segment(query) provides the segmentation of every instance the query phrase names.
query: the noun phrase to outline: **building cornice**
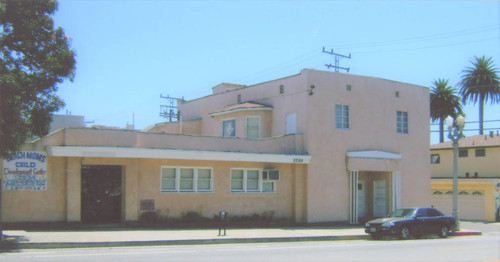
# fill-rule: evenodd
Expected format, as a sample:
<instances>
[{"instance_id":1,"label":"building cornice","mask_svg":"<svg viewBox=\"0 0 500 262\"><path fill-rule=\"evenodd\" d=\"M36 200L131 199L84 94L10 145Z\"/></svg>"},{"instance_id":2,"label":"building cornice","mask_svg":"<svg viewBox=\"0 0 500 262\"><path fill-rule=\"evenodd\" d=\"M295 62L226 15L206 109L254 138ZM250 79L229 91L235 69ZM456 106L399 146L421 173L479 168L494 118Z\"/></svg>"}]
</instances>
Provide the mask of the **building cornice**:
<instances>
[{"instance_id":1,"label":"building cornice","mask_svg":"<svg viewBox=\"0 0 500 262\"><path fill-rule=\"evenodd\" d=\"M196 160L221 161L252 162L281 163L309 164L312 156L309 155L266 154L254 153L229 152L213 151L182 150L168 149L134 148L135 147L107 147L85 146L46 146L47 154L51 157L86 157L109 158L130 158L163 159Z\"/></svg>"}]
</instances>

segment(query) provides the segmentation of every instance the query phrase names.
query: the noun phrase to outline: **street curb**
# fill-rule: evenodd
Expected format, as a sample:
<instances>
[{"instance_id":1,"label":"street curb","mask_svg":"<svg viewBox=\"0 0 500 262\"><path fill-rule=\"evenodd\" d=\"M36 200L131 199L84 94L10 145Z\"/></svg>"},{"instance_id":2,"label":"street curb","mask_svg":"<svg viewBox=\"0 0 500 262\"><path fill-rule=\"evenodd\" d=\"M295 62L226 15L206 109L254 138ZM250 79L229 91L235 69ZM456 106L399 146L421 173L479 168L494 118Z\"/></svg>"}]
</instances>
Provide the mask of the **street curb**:
<instances>
[{"instance_id":1,"label":"street curb","mask_svg":"<svg viewBox=\"0 0 500 262\"><path fill-rule=\"evenodd\" d=\"M280 237L258 238L228 238L206 239L180 240L139 241L125 241L103 242L64 242L42 243L19 243L5 242L0 244L0 250L33 249L46 249L69 248L88 248L111 247L125 247L148 246L186 245L226 244L251 243L262 243L285 242L327 241L344 240L356 240L369 239L370 235L351 235L347 236L324 236L302 237Z\"/></svg>"},{"instance_id":2,"label":"street curb","mask_svg":"<svg viewBox=\"0 0 500 262\"><path fill-rule=\"evenodd\" d=\"M274 237L252 238L236 238L224 237L208 239L165 240L149 241L121 241L99 242L40 242L36 243L22 242L14 242L6 241L0 242L0 252L25 249L53 249L76 248L90 248L113 247L126 247L149 246L193 245L222 244L266 243L291 242L330 241L353 240L360 240L371 239L370 235L365 234L363 235L327 236L286 237ZM459 231L449 235L452 236L473 236L482 235L482 232L474 231Z\"/></svg>"},{"instance_id":3,"label":"street curb","mask_svg":"<svg viewBox=\"0 0 500 262\"><path fill-rule=\"evenodd\" d=\"M482 235L482 232L474 231L459 231L454 233L449 235L453 236L469 236Z\"/></svg>"}]
</instances>

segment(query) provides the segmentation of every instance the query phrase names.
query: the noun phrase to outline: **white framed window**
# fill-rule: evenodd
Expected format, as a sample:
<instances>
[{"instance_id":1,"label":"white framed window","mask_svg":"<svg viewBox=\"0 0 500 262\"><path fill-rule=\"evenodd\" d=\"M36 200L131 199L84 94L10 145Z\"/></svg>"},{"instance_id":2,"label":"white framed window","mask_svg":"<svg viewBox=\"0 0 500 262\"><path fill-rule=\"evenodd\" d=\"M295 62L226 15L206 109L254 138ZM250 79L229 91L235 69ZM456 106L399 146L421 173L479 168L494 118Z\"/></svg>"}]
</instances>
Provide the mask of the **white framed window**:
<instances>
[{"instance_id":1,"label":"white framed window","mask_svg":"<svg viewBox=\"0 0 500 262\"><path fill-rule=\"evenodd\" d=\"M161 167L161 192L212 192L213 182L212 168L198 167L173 167L167 166L165 167Z\"/></svg>"},{"instance_id":2,"label":"white framed window","mask_svg":"<svg viewBox=\"0 0 500 262\"><path fill-rule=\"evenodd\" d=\"M223 120L222 123L222 136L225 137L235 137L236 131L236 120L234 119L229 119L227 120Z\"/></svg>"},{"instance_id":3,"label":"white framed window","mask_svg":"<svg viewBox=\"0 0 500 262\"><path fill-rule=\"evenodd\" d=\"M261 138L260 137L260 117L256 116L248 116L250 117L246 117L246 138L251 139Z\"/></svg>"},{"instance_id":4,"label":"white framed window","mask_svg":"<svg viewBox=\"0 0 500 262\"><path fill-rule=\"evenodd\" d=\"M197 169L198 173L197 174L197 191L200 192L211 192L212 190L212 170L203 168L204 169Z\"/></svg>"},{"instance_id":5,"label":"white framed window","mask_svg":"<svg viewBox=\"0 0 500 262\"><path fill-rule=\"evenodd\" d=\"M336 128L341 129L349 129L349 107L348 105L344 105L336 104L335 107L335 112Z\"/></svg>"},{"instance_id":6,"label":"white framed window","mask_svg":"<svg viewBox=\"0 0 500 262\"><path fill-rule=\"evenodd\" d=\"M176 192L177 190L177 168L163 167L161 169L161 191L164 192Z\"/></svg>"},{"instance_id":7,"label":"white framed window","mask_svg":"<svg viewBox=\"0 0 500 262\"><path fill-rule=\"evenodd\" d=\"M234 192L243 192L245 191L244 180L244 170L240 169L232 169L231 172L231 191Z\"/></svg>"},{"instance_id":8,"label":"white framed window","mask_svg":"<svg viewBox=\"0 0 500 262\"><path fill-rule=\"evenodd\" d=\"M397 133L404 134L408 134L408 113L406 112L401 111L397 111Z\"/></svg>"},{"instance_id":9,"label":"white framed window","mask_svg":"<svg viewBox=\"0 0 500 262\"><path fill-rule=\"evenodd\" d=\"M180 168L179 189L179 191L184 192L191 192L195 191L194 184L194 174L195 172L193 168Z\"/></svg>"},{"instance_id":10,"label":"white framed window","mask_svg":"<svg viewBox=\"0 0 500 262\"><path fill-rule=\"evenodd\" d=\"M250 169L238 168L234 168L230 170L231 174L231 192L276 192L276 188L275 181L264 181L262 175L262 169Z\"/></svg>"}]
</instances>

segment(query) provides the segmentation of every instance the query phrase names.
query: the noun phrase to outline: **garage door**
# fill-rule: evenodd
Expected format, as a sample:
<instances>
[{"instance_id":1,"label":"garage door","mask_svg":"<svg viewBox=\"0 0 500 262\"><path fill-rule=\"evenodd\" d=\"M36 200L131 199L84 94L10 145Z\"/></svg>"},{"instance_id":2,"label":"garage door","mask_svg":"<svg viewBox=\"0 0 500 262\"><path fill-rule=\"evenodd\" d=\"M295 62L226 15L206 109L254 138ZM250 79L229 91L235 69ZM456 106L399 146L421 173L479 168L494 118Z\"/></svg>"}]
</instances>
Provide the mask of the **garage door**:
<instances>
[{"instance_id":1,"label":"garage door","mask_svg":"<svg viewBox=\"0 0 500 262\"><path fill-rule=\"evenodd\" d=\"M484 193L481 191L460 191L458 197L458 206L459 218L462 220L486 220L485 215L484 202ZM433 206L437 208L447 215L451 215L453 206L453 191L444 191L434 190L431 201Z\"/></svg>"}]
</instances>

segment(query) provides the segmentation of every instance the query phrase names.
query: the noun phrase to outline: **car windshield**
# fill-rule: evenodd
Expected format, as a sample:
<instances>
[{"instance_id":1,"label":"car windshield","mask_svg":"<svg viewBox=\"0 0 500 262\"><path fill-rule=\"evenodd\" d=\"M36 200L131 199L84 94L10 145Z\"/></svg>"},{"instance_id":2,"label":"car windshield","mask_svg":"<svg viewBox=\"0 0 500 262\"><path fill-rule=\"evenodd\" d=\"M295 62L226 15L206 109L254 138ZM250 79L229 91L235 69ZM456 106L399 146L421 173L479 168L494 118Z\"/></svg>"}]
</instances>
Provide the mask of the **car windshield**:
<instances>
[{"instance_id":1,"label":"car windshield","mask_svg":"<svg viewBox=\"0 0 500 262\"><path fill-rule=\"evenodd\" d=\"M388 216L391 217L408 217L406 218L412 217L413 213L414 215L415 210L414 208L411 208L407 209L398 209L393 212Z\"/></svg>"}]
</instances>

